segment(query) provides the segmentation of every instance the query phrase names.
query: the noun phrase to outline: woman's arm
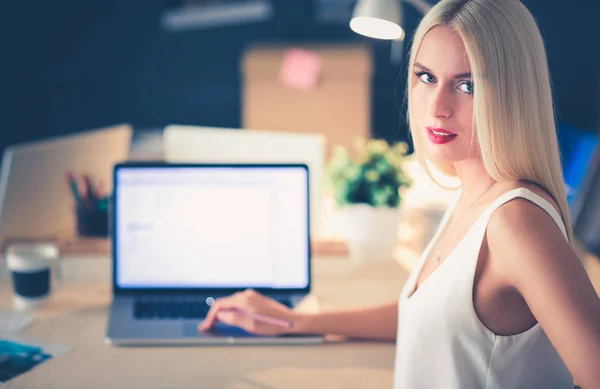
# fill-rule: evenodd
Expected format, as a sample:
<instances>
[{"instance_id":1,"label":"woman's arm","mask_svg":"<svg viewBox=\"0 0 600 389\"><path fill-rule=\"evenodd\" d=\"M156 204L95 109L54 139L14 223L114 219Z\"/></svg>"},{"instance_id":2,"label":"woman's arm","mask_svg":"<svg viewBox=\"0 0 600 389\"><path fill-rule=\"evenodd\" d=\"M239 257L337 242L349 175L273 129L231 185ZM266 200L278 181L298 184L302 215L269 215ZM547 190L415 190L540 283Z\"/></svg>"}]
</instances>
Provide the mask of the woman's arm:
<instances>
[{"instance_id":1,"label":"woman's arm","mask_svg":"<svg viewBox=\"0 0 600 389\"><path fill-rule=\"evenodd\" d=\"M545 332L579 385L584 389L600 388L600 300L592 285L583 265L554 222L547 213L535 205L524 199L516 199L500 207L492 216L488 225L487 236L491 261L498 265L504 279L522 295L531 311Z\"/></svg>"},{"instance_id":2,"label":"woman's arm","mask_svg":"<svg viewBox=\"0 0 600 389\"><path fill-rule=\"evenodd\" d=\"M369 308L341 311L337 312L310 314L300 315L297 320L299 333L335 334L351 338L390 340L396 340L397 324L398 304L395 302L387 304Z\"/></svg>"}]
</instances>

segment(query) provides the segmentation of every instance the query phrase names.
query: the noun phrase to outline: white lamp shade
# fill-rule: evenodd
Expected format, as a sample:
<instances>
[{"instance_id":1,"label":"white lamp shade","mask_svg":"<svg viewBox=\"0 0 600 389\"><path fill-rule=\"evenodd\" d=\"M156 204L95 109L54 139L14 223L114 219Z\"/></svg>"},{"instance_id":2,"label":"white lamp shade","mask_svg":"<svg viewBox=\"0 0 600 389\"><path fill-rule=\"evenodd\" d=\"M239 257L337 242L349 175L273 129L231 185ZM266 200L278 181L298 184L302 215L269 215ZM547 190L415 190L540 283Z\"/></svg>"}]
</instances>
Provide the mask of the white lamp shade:
<instances>
[{"instance_id":1,"label":"white lamp shade","mask_svg":"<svg viewBox=\"0 0 600 389\"><path fill-rule=\"evenodd\" d=\"M403 39L405 33L400 25L401 15L401 8L399 4L400 0L358 0L354 10L352 18L350 22L350 28L356 33L370 37L380 39Z\"/></svg>"}]
</instances>

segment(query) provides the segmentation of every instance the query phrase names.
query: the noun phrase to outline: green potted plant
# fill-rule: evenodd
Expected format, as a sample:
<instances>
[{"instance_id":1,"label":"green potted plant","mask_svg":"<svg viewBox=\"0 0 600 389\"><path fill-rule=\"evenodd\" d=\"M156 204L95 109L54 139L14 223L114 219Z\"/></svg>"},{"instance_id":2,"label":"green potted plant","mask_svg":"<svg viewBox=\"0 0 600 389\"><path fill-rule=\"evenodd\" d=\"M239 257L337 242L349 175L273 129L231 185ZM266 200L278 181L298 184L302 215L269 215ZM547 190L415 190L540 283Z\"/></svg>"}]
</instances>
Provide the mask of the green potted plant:
<instances>
[{"instance_id":1,"label":"green potted plant","mask_svg":"<svg viewBox=\"0 0 600 389\"><path fill-rule=\"evenodd\" d=\"M405 170L408 147L403 141L390 146L385 140L371 139L356 139L353 154L347 148L338 145L333 150L331 159L327 169L328 183L344 221L344 235L352 260L360 261L392 260L397 241L399 207L402 199L402 189L410 187L411 181Z\"/></svg>"}]
</instances>

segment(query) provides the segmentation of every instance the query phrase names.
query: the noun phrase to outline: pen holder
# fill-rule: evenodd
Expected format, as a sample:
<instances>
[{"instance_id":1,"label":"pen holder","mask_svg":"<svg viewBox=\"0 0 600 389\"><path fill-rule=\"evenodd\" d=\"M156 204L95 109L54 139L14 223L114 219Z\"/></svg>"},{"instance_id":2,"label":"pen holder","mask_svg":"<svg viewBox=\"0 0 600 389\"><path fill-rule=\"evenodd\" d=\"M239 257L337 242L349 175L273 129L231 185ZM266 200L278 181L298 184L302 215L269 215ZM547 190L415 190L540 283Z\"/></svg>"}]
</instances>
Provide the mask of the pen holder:
<instances>
[{"instance_id":1,"label":"pen holder","mask_svg":"<svg viewBox=\"0 0 600 389\"><path fill-rule=\"evenodd\" d=\"M82 237L109 237L109 225L108 208L91 208L83 206L78 206L76 209L76 222L78 235Z\"/></svg>"}]
</instances>

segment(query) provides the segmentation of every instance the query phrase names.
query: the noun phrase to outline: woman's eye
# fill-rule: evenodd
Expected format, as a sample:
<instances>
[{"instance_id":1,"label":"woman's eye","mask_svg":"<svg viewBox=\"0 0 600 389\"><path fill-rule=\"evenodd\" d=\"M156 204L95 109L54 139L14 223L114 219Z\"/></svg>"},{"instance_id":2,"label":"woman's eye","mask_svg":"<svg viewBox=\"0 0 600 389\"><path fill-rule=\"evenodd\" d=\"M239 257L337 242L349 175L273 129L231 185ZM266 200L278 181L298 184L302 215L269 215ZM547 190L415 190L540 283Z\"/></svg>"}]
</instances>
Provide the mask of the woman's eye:
<instances>
[{"instance_id":1,"label":"woman's eye","mask_svg":"<svg viewBox=\"0 0 600 389\"><path fill-rule=\"evenodd\" d=\"M434 83L436 80L434 76L427 72L418 72L416 74L422 82L430 84L430 83Z\"/></svg>"},{"instance_id":2,"label":"woman's eye","mask_svg":"<svg viewBox=\"0 0 600 389\"><path fill-rule=\"evenodd\" d=\"M474 92L473 82L469 81L462 81L459 85L459 89L463 92L469 94L473 94Z\"/></svg>"}]
</instances>

